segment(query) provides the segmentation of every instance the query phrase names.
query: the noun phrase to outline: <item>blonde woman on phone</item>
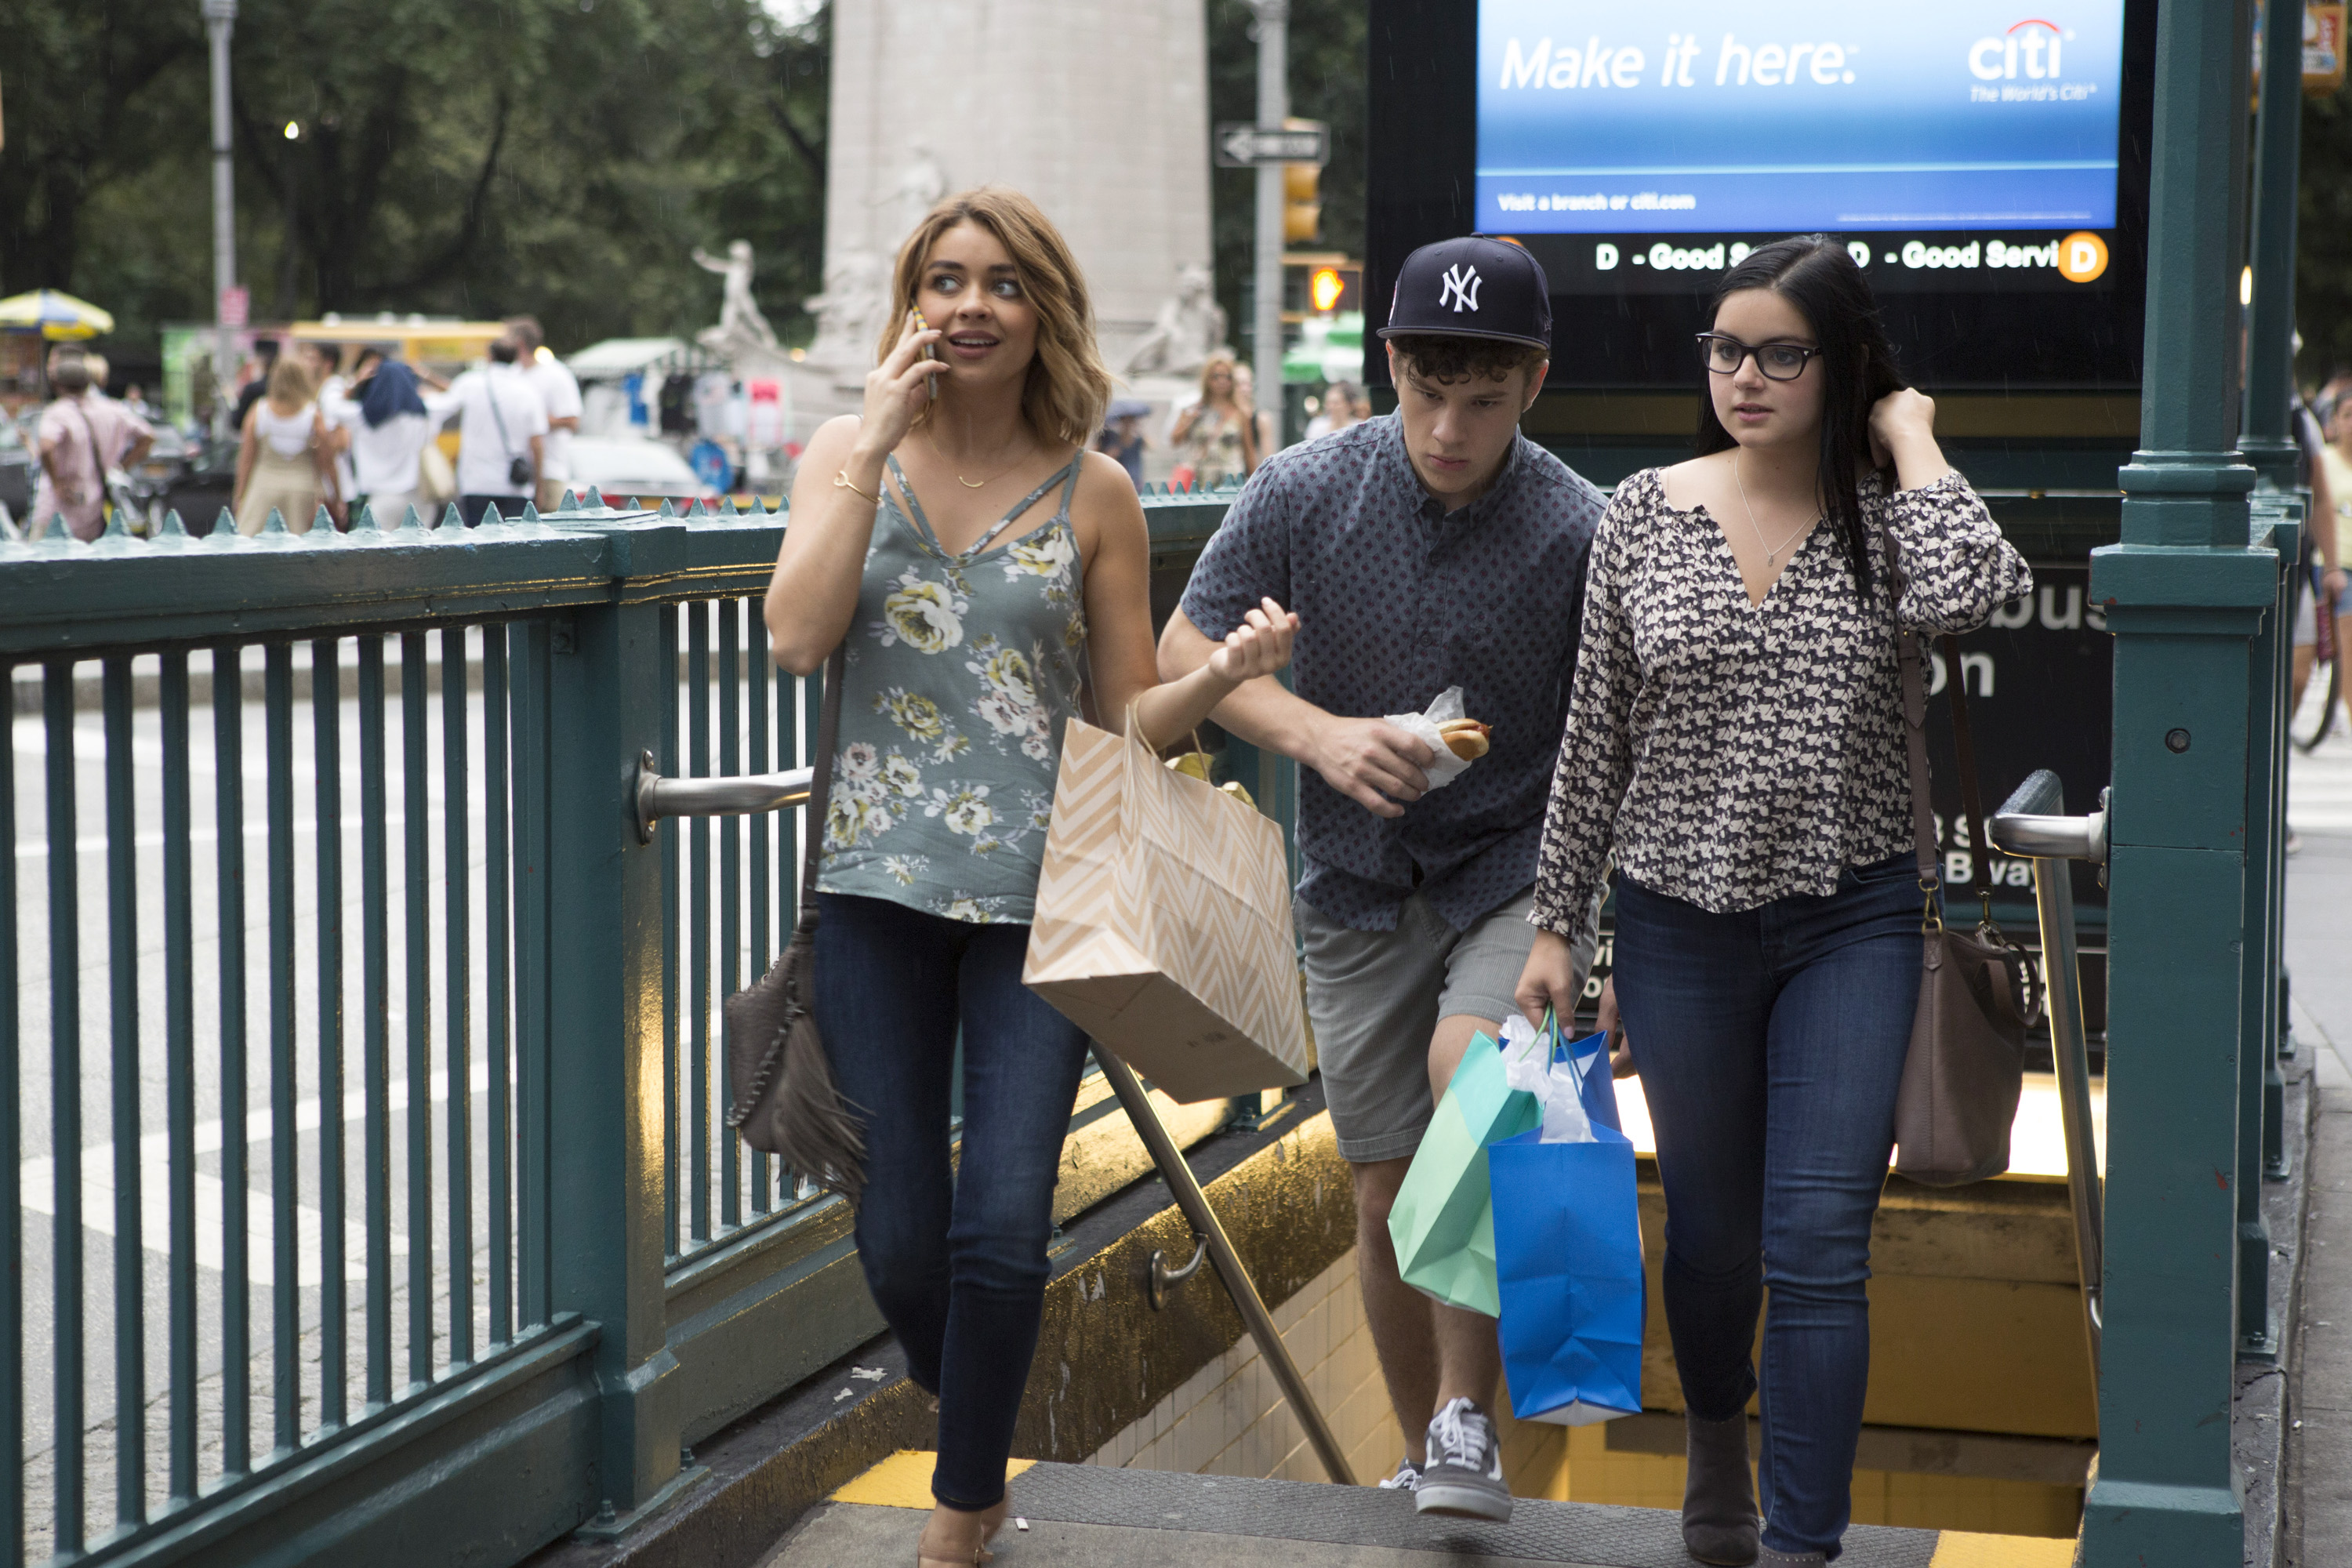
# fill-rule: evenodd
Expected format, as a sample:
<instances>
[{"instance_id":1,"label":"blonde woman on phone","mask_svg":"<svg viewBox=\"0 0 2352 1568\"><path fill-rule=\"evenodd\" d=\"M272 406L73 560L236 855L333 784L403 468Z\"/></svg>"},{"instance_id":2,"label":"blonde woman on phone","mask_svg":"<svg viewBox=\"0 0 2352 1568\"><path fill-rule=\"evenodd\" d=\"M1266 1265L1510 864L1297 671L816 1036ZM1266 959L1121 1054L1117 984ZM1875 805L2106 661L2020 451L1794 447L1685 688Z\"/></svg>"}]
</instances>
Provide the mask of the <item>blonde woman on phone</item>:
<instances>
[{"instance_id":1,"label":"blonde woman on phone","mask_svg":"<svg viewBox=\"0 0 2352 1568\"><path fill-rule=\"evenodd\" d=\"M1149 539L1133 482L1111 457L1085 449L1108 397L1084 279L1053 223L1019 192L986 186L943 200L917 226L896 258L891 313L860 412L821 426L802 460L765 616L779 665L805 677L846 643L840 737L819 877L815 1010L840 1094L863 1114L866 1170L856 1235L867 1285L940 1413L934 1509L917 1544L919 1564L975 1564L1005 1517L1004 1469L1039 1329L1060 1152L1087 1047L1082 1032L1020 984L1064 730L1087 700L1095 722L1118 731L1132 721L1155 749L1182 738L1240 683L1286 665L1296 620L1269 599L1191 677L1159 685L1148 599ZM963 1055L961 1175L950 1164L950 1079L960 1027Z\"/></svg>"}]
</instances>

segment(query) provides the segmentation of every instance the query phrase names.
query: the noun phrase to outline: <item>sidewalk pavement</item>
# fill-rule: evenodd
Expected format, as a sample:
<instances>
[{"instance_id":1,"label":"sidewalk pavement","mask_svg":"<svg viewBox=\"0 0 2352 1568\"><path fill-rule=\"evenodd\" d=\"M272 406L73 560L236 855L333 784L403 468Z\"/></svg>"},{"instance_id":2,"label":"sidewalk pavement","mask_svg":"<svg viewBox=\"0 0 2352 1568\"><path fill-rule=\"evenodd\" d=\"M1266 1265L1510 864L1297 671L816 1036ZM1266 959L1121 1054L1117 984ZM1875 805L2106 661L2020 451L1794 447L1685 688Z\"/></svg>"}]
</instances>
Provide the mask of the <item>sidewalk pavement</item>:
<instances>
[{"instance_id":1,"label":"sidewalk pavement","mask_svg":"<svg viewBox=\"0 0 2352 1568\"><path fill-rule=\"evenodd\" d=\"M2291 1018L2298 1048L2297 1068L2306 1067L2319 1100L2308 1147L2309 1203L2300 1255L2303 1276L2296 1300L2287 1409L2290 1421L2282 1561L2304 1568L2339 1568L2352 1562L2352 834L2329 808L2352 770L2352 738L2343 738L2323 750L2341 753L2294 761L2305 784L2291 815L2300 831L2301 847L2287 862L2285 952L2292 980Z\"/></svg>"}]
</instances>

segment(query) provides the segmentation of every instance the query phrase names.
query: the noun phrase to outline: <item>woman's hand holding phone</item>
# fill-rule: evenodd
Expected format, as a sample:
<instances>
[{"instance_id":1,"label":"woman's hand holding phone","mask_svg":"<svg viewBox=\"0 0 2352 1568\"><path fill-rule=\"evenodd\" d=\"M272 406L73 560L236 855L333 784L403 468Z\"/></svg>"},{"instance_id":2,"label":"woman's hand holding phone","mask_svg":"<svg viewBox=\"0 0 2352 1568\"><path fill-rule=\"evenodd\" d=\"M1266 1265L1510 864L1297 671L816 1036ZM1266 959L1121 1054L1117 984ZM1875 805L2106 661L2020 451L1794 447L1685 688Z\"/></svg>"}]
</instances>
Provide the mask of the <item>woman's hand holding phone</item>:
<instances>
[{"instance_id":1,"label":"woman's hand holding phone","mask_svg":"<svg viewBox=\"0 0 2352 1568\"><path fill-rule=\"evenodd\" d=\"M894 450L908 433L916 415L937 393L926 388L949 368L935 356L940 331L926 325L918 311L909 312L897 345L867 376L858 445L877 455Z\"/></svg>"}]
</instances>

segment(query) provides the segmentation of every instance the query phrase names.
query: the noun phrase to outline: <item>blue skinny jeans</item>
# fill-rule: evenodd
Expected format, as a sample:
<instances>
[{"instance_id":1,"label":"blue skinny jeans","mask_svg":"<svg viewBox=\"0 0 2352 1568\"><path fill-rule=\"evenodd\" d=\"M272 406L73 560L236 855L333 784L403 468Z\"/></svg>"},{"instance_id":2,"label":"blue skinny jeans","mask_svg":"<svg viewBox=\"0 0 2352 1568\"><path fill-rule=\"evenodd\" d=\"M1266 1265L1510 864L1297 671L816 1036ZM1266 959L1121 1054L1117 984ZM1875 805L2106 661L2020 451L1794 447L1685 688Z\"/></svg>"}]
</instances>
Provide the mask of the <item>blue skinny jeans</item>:
<instances>
[{"instance_id":1,"label":"blue skinny jeans","mask_svg":"<svg viewBox=\"0 0 2352 1568\"><path fill-rule=\"evenodd\" d=\"M839 1089L864 1115L866 1184L855 1224L859 1259L871 1294L908 1355L911 1378L940 1401L934 1497L951 1508L982 1511L1000 1500L1018 1411L1038 1338L1059 1161L1088 1044L1082 1031L1020 983L1030 927L962 923L879 899L820 893L814 1009ZM961 1175L950 1160L950 1084L959 1025L964 1050Z\"/></svg>"},{"instance_id":2,"label":"blue skinny jeans","mask_svg":"<svg viewBox=\"0 0 2352 1568\"><path fill-rule=\"evenodd\" d=\"M1615 987L1657 1138L1667 1215L1663 1297L1685 1398L1703 1420L1735 1416L1760 1385L1750 1354L1765 1288L1769 1287L1760 1384L1763 1442L1759 1474L1764 1543L1780 1552L1837 1553L1851 1512L1851 1478L1866 1390L1870 1349L1866 1285L1872 1222L1889 1168L1895 1106L1920 981L1922 897L1911 855L1843 871L1833 895L1788 895L1749 910L1719 915L1616 877Z\"/></svg>"}]
</instances>

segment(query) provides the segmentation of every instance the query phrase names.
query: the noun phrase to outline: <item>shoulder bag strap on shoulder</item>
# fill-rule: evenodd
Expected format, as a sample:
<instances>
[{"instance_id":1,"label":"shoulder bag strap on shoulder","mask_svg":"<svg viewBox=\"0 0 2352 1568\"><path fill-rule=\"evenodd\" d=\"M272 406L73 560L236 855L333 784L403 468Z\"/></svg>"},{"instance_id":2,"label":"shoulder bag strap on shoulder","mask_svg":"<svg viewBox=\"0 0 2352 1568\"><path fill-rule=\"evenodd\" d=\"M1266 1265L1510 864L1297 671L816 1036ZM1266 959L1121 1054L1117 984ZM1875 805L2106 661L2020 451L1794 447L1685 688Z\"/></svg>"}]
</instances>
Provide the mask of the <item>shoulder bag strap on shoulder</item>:
<instances>
[{"instance_id":1,"label":"shoulder bag strap on shoulder","mask_svg":"<svg viewBox=\"0 0 2352 1568\"><path fill-rule=\"evenodd\" d=\"M838 739L843 688L845 684L846 641L835 648L824 666L823 701L810 795L803 826L804 847L796 930L813 932L817 923L816 887L828 813L834 759Z\"/></svg>"},{"instance_id":2,"label":"shoulder bag strap on shoulder","mask_svg":"<svg viewBox=\"0 0 2352 1568\"><path fill-rule=\"evenodd\" d=\"M499 408L497 385L485 371L483 383L486 398L500 437L502 448L511 461L521 455L515 451L503 423L502 414Z\"/></svg>"}]
</instances>

